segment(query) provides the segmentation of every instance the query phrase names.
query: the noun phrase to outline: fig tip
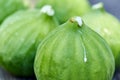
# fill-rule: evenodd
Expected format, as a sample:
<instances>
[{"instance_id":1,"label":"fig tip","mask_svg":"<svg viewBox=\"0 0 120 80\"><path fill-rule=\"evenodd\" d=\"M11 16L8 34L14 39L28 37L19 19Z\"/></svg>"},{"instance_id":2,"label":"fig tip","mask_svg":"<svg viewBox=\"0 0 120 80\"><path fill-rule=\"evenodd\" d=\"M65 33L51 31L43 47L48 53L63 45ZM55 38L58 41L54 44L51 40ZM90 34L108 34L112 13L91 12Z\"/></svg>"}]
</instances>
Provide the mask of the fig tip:
<instances>
[{"instance_id":1,"label":"fig tip","mask_svg":"<svg viewBox=\"0 0 120 80\"><path fill-rule=\"evenodd\" d=\"M42 13L45 13L50 16L53 16L55 12L54 11L51 5L46 5L42 7L41 10Z\"/></svg>"},{"instance_id":2,"label":"fig tip","mask_svg":"<svg viewBox=\"0 0 120 80\"><path fill-rule=\"evenodd\" d=\"M81 26L83 25L83 22L81 17L77 16L70 19L71 22L77 22L78 25Z\"/></svg>"},{"instance_id":3,"label":"fig tip","mask_svg":"<svg viewBox=\"0 0 120 80\"><path fill-rule=\"evenodd\" d=\"M103 3L101 2L98 3L93 5L92 8L93 9L99 9L103 8Z\"/></svg>"}]
</instances>

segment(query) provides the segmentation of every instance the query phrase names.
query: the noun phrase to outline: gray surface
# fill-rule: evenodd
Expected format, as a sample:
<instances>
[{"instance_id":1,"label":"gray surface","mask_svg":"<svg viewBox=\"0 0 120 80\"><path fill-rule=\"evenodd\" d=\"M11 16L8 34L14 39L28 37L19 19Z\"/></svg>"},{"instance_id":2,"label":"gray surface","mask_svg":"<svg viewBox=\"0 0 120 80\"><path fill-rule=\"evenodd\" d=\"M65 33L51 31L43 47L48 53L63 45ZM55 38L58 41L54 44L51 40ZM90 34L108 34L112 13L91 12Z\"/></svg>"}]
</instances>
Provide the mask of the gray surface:
<instances>
[{"instance_id":1,"label":"gray surface","mask_svg":"<svg viewBox=\"0 0 120 80\"><path fill-rule=\"evenodd\" d=\"M0 68L0 80L37 80L34 78L25 78L15 77L10 74L6 71L4 69Z\"/></svg>"},{"instance_id":2,"label":"gray surface","mask_svg":"<svg viewBox=\"0 0 120 80\"><path fill-rule=\"evenodd\" d=\"M94 4L99 2L103 2L104 4L105 9L109 12L115 16L120 20L120 0L89 0L91 4Z\"/></svg>"}]
</instances>

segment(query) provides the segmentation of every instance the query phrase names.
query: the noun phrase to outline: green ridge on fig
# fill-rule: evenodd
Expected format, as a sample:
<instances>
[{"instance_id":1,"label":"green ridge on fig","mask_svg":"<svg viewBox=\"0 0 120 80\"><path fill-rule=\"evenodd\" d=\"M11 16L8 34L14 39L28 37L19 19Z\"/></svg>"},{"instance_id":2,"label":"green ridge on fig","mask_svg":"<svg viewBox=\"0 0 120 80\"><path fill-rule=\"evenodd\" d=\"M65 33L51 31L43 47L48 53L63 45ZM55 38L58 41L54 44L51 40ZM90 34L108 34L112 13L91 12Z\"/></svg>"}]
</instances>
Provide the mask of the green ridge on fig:
<instances>
[{"instance_id":1,"label":"green ridge on fig","mask_svg":"<svg viewBox=\"0 0 120 80\"><path fill-rule=\"evenodd\" d=\"M91 9L90 5L88 1L89 0L73 0L75 1L69 0L36 0L36 7L39 8L43 6L44 5L48 5L46 4L51 5L52 5L56 13L55 17L56 16L57 17L61 24L65 22L71 17L77 15L81 16L82 15L90 11Z\"/></svg>"},{"instance_id":2,"label":"green ridge on fig","mask_svg":"<svg viewBox=\"0 0 120 80\"><path fill-rule=\"evenodd\" d=\"M98 34L92 30L84 24L80 17L73 17L65 23L58 27L49 34L41 43L37 49L37 53L35 59L34 68L37 79L38 80L112 80L113 75L115 66L114 58L112 52L110 48L104 39Z\"/></svg>"},{"instance_id":3,"label":"green ridge on fig","mask_svg":"<svg viewBox=\"0 0 120 80\"><path fill-rule=\"evenodd\" d=\"M36 53L36 49L38 45L49 32L55 28L58 24L57 20L54 17L54 11L51 7L51 6L46 5L48 6L44 6L41 10L31 9L33 10L25 10L19 11L9 17L5 20L1 26L0 31L0 64L1 66L12 74L16 76L24 77L33 76L34 74L33 67L34 57ZM43 9L47 7L47 9Z\"/></svg>"},{"instance_id":4,"label":"green ridge on fig","mask_svg":"<svg viewBox=\"0 0 120 80\"><path fill-rule=\"evenodd\" d=\"M102 3L99 3L93 6L93 11L90 12L84 15L83 18L86 24L91 28L102 36L107 42L111 48L115 58L116 64L116 68L119 68L120 70L120 61L119 63L120 59L120 39L119 34L120 36L120 30L119 32L120 28L120 21L112 15L105 11Z\"/></svg>"}]
</instances>

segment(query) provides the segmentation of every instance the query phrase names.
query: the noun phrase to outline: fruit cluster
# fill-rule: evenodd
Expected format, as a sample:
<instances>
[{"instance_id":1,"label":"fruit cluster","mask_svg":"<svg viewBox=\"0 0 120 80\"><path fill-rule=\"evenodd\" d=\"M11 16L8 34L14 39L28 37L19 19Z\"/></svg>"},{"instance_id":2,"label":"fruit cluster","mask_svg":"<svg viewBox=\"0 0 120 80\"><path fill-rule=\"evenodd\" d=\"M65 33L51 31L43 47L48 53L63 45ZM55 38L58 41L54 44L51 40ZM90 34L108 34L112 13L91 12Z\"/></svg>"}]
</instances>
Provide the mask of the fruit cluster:
<instances>
[{"instance_id":1,"label":"fruit cluster","mask_svg":"<svg viewBox=\"0 0 120 80\"><path fill-rule=\"evenodd\" d=\"M6 70L11 74L18 77L30 77L35 75L38 80L112 80L115 70L120 70L120 39L119 37L120 33L119 28L120 30L120 22L113 16L109 13L105 11L103 4L101 3L91 6L87 0L73 0L75 1L65 0L60 1L58 0L8 0L0 0L0 7L1 5L0 12L1 15L0 18L0 66Z\"/></svg>"}]
</instances>

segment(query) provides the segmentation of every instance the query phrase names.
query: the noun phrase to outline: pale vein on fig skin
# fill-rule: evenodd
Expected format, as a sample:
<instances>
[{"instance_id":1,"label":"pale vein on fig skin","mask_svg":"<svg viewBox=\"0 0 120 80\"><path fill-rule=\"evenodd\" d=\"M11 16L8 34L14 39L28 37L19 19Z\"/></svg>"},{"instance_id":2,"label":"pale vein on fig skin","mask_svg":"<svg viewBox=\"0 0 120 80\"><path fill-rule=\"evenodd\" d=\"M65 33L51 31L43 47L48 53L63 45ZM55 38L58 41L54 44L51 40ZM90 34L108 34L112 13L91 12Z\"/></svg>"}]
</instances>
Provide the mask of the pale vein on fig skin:
<instances>
[{"instance_id":1,"label":"pale vein on fig skin","mask_svg":"<svg viewBox=\"0 0 120 80\"><path fill-rule=\"evenodd\" d=\"M53 16L55 13L51 5L46 5L42 7L40 11L43 13L47 14L49 16Z\"/></svg>"},{"instance_id":2,"label":"pale vein on fig skin","mask_svg":"<svg viewBox=\"0 0 120 80\"><path fill-rule=\"evenodd\" d=\"M77 22L77 24L81 27L83 25L83 21L82 21L81 17L77 17L79 16L72 18L71 21L73 22ZM83 42L82 45L82 46L84 50L84 61L86 64L87 60L87 53ZM78 30L78 31L80 34L82 33Z\"/></svg>"}]
</instances>

